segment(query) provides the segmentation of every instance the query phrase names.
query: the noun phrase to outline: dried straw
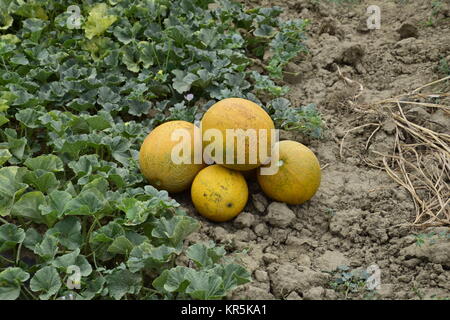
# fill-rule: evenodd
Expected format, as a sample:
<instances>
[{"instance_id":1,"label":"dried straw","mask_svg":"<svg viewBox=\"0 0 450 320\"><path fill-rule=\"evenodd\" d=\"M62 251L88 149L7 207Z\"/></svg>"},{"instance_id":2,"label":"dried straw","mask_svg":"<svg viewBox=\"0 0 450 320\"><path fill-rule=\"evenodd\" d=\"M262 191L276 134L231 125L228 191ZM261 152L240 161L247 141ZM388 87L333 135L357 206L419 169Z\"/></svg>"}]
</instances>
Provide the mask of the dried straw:
<instances>
[{"instance_id":1,"label":"dried straw","mask_svg":"<svg viewBox=\"0 0 450 320\"><path fill-rule=\"evenodd\" d=\"M425 126L417 123L417 119L408 118L405 114L405 106L411 105L424 108L440 108L446 115L450 114L450 104L436 103L429 103L430 98L439 98L445 101L450 95L449 93L420 93L423 89L432 87L450 79L450 76L419 87L409 93L367 105L356 104L355 99L349 103L353 110L366 114L366 119L375 114L380 121L379 123L371 122L358 126L346 131L341 141L340 150L341 159L344 157L343 152L344 141L348 134L355 130L371 126L375 128L371 133L365 144L365 149L368 150L371 141L385 122L389 121L395 125L395 136L391 154L385 154L375 151L371 153L373 159L363 160L370 166L383 169L393 180L408 191L414 203L415 209L415 217L409 225L419 227L424 227L450 225L450 141L449 128L445 128L448 132L437 132ZM340 74L346 83L351 84L356 82L343 76L339 69ZM356 98L360 96L363 87L359 82L360 90Z\"/></svg>"}]
</instances>

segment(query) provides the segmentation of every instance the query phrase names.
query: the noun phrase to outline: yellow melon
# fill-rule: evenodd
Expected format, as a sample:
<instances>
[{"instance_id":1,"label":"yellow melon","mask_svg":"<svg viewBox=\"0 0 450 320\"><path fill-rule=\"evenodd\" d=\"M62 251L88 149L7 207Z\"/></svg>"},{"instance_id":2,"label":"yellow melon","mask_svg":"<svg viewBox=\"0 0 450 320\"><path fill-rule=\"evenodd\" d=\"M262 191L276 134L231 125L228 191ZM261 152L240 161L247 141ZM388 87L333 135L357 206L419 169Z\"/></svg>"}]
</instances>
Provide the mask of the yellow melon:
<instances>
[{"instance_id":1,"label":"yellow melon","mask_svg":"<svg viewBox=\"0 0 450 320\"><path fill-rule=\"evenodd\" d=\"M184 121L171 121L162 124L152 130L145 139L140 149L139 158L140 170L152 186L156 188L166 190L173 193L185 190L190 186L197 173L204 167L204 163L196 163L194 156L196 149L194 146L194 124ZM179 163L179 161L174 161L174 154L178 155L172 151L178 147L175 151L180 150L179 155L183 155L184 150L191 151L190 161L185 161L186 163ZM185 138L171 139L174 132L179 129L186 133L186 137L190 137L189 139Z\"/></svg>"},{"instance_id":2,"label":"yellow melon","mask_svg":"<svg viewBox=\"0 0 450 320\"><path fill-rule=\"evenodd\" d=\"M192 184L191 191L192 202L199 213L203 216L213 221L220 222L228 221L238 215L244 208L248 199L248 188L245 179L241 173L218 165L212 165L201 170L195 178Z\"/></svg>"},{"instance_id":3,"label":"yellow melon","mask_svg":"<svg viewBox=\"0 0 450 320\"><path fill-rule=\"evenodd\" d=\"M257 179L264 193L271 198L277 201L284 202L290 204L300 204L312 198L318 189L320 184L321 176L320 165L318 159L312 151L301 143L294 141L287 140L278 142L278 156L274 151L273 159L279 159L277 163L278 171L274 174L263 175L261 170L263 167L258 169Z\"/></svg>"},{"instance_id":4,"label":"yellow melon","mask_svg":"<svg viewBox=\"0 0 450 320\"><path fill-rule=\"evenodd\" d=\"M272 142L271 135L271 131L275 128L272 120L265 110L255 103L246 99L238 98L228 98L215 103L204 115L201 122L201 126L203 137L203 145L206 151L207 146L212 142L208 140L208 131L215 130L221 133L222 137L222 156L213 152L212 157L216 163L235 170L244 171L253 169L259 167L270 155ZM265 156L261 157L259 141L263 141L266 148ZM239 163L239 155L238 150L243 156L242 163ZM229 135L227 139L227 129L231 134L234 129L235 136ZM260 140L260 136L266 134L267 140ZM231 155L227 162L227 154ZM227 148L227 140L233 144L229 143ZM253 129L253 131L248 131L248 129ZM249 155L254 155L254 158Z\"/></svg>"}]
</instances>

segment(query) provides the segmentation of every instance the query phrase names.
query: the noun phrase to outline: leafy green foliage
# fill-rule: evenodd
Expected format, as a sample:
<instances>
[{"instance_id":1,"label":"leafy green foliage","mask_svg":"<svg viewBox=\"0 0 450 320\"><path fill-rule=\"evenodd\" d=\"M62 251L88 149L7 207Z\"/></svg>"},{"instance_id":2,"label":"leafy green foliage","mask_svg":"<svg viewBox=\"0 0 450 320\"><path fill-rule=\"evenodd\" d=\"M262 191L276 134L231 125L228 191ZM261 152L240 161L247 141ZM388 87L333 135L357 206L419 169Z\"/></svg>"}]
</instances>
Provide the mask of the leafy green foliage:
<instances>
[{"instance_id":1,"label":"leafy green foliage","mask_svg":"<svg viewBox=\"0 0 450 320\"><path fill-rule=\"evenodd\" d=\"M177 298L210 299L219 299L225 297L226 293L234 289L239 285L244 284L250 281L250 274L242 266L232 263L221 264L220 262L225 253L224 247L217 247L211 242L206 244L194 244L187 249L187 255L195 264L197 268L190 268L182 266L163 271L161 275L153 281L153 285L160 291Z\"/></svg>"},{"instance_id":2,"label":"leafy green foliage","mask_svg":"<svg viewBox=\"0 0 450 320\"><path fill-rule=\"evenodd\" d=\"M279 7L246 10L241 4L225 0L169 0L75 1L63 0L29 1L4 0L0 4L0 299L56 299L61 296L89 299L175 298L212 299L223 298L230 290L250 280L248 272L239 265L224 261L225 250L212 244L184 247L185 238L199 228L198 221L188 216L168 194L146 185L138 166L139 147L150 130L164 121L179 119L194 121L217 100L229 97L244 97L262 104L256 95L271 99L283 96L288 91L279 81L284 65L305 49L302 42L307 21L281 21ZM315 131L317 125L315 116L272 101L267 108L281 127ZM274 55L261 74L250 67L269 50ZM185 254L195 267L175 266L175 258ZM67 11L70 5L78 5L80 17ZM76 278L77 289L68 284ZM72 24L79 17L80 26ZM213 1L220 5L208 7Z\"/></svg>"},{"instance_id":3,"label":"leafy green foliage","mask_svg":"<svg viewBox=\"0 0 450 320\"><path fill-rule=\"evenodd\" d=\"M450 232L444 231L438 233L434 232L422 233L415 235L416 244L419 248L420 247L427 243L428 244L432 245L439 241L441 241L450 240Z\"/></svg>"},{"instance_id":4,"label":"leafy green foliage","mask_svg":"<svg viewBox=\"0 0 450 320\"><path fill-rule=\"evenodd\" d=\"M360 269L350 270L349 266L342 265L332 272L330 272L333 278L330 283L330 287L336 291L343 294L347 298L350 294L363 292L368 293L367 297L370 297L374 290L369 289L366 284L368 279L370 275L366 270L358 270Z\"/></svg>"},{"instance_id":5,"label":"leafy green foliage","mask_svg":"<svg viewBox=\"0 0 450 320\"><path fill-rule=\"evenodd\" d=\"M296 108L292 107L290 101L284 98L278 98L269 102L268 109L273 113L272 117L278 127L287 130L295 130L316 138L322 137L323 131L323 124L321 117L314 104Z\"/></svg>"},{"instance_id":6,"label":"leafy green foliage","mask_svg":"<svg viewBox=\"0 0 450 320\"><path fill-rule=\"evenodd\" d=\"M22 283L29 279L29 274L20 268L14 267L10 267L0 272L0 284L1 282L0 291L0 300L13 300L17 299L20 295L21 287Z\"/></svg>"},{"instance_id":7,"label":"leafy green foliage","mask_svg":"<svg viewBox=\"0 0 450 320\"><path fill-rule=\"evenodd\" d=\"M438 69L439 73L445 76L450 76L450 61L448 61L444 58L442 58L439 63L439 65Z\"/></svg>"}]
</instances>

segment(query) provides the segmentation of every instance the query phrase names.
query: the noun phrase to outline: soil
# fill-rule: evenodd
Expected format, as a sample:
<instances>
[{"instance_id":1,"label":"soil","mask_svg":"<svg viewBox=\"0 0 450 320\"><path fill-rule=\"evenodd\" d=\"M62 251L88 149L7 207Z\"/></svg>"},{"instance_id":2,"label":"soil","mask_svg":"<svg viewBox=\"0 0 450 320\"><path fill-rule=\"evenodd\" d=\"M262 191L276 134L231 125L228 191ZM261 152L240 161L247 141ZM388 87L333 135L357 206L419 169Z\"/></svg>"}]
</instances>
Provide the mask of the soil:
<instances>
[{"instance_id":1,"label":"soil","mask_svg":"<svg viewBox=\"0 0 450 320\"><path fill-rule=\"evenodd\" d=\"M311 0L263 1L245 1L248 6L264 6L279 5L285 9L284 17L310 19L307 44L310 52L288 65L285 80L291 89L289 98L297 105L316 104L321 112L327 127L325 139L314 140L284 131L282 137L297 140L307 145L317 154L323 168L321 186L315 197L305 204L296 207L270 201L264 196L255 181L249 180L249 187L252 195L245 209L234 221L218 224L202 219L194 210L187 195L182 195L180 201L190 213L202 222L202 229L189 238L190 243L212 240L222 244L252 272L253 281L229 294L230 299L440 299L450 298L450 227L438 227L419 230L405 224L412 222L415 216L414 206L408 192L395 183L384 171L368 166L362 156L371 150L385 151L393 137L392 129L385 125L373 138L368 151L361 147L374 128L366 127L354 131L346 137L345 144L340 157L340 145L345 131L365 123L362 115L352 109L348 102L358 93L359 87L344 82L339 72L363 85L364 89L358 103L368 103L402 94L443 77L439 68L440 59L450 60L450 1L443 1L440 11L433 15L432 1L390 1L386 0L354 1L348 4ZM349 291L344 285L335 286L337 267L346 266L348 271L365 270L373 265L379 268L381 285L375 291L360 287ZM368 30L366 26L366 8L375 4L381 8L381 30ZM440 120L450 129L448 115L442 114ZM427 238L421 244L422 234L437 234Z\"/></svg>"}]
</instances>

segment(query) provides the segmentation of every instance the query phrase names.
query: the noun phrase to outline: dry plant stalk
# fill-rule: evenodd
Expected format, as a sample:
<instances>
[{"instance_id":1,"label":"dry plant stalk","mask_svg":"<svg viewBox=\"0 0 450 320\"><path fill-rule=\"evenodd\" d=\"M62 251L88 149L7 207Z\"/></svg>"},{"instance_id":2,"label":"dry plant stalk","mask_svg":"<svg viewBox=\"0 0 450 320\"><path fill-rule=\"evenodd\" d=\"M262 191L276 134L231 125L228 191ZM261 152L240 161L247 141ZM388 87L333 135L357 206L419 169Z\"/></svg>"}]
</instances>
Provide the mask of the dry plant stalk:
<instances>
[{"instance_id":1,"label":"dry plant stalk","mask_svg":"<svg viewBox=\"0 0 450 320\"><path fill-rule=\"evenodd\" d=\"M423 86L407 94L384 100L368 105L362 105L354 109L358 112L365 112L369 114L378 113L385 121L389 121L395 125L395 139L391 154L383 154L373 150L376 161L382 163L381 168L385 170L392 179L407 190L411 196L415 207L415 218L409 225L423 227L450 225L450 128L444 128L445 132L438 132L417 123L416 119L408 118L405 114L404 108L409 105L425 108L440 108L446 116L450 114L450 104L432 103L425 101L431 98L449 98L449 93L420 94L420 91L442 82L450 80L450 76ZM345 134L341 142L340 152L342 157L343 143L347 134L357 129L370 126L377 126L366 142L366 149L368 149L370 141L383 124L371 122L349 130ZM366 163L375 167L380 168L371 161Z\"/></svg>"}]
</instances>

